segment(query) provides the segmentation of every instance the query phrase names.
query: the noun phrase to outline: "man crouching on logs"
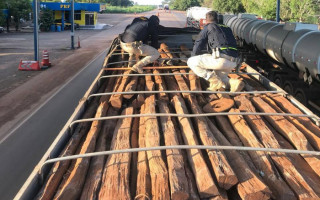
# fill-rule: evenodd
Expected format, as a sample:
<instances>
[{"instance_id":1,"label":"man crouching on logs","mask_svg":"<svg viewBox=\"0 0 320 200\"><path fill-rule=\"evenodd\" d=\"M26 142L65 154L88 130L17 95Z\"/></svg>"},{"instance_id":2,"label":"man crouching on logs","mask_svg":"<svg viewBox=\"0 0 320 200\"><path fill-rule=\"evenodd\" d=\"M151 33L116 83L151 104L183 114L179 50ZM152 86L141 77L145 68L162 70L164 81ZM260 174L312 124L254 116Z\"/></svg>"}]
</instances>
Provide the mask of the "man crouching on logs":
<instances>
[{"instance_id":1,"label":"man crouching on logs","mask_svg":"<svg viewBox=\"0 0 320 200\"><path fill-rule=\"evenodd\" d=\"M160 55L157 49L158 47L158 30L160 21L158 17L153 15L149 18L143 17L135 18L131 24L127 27L122 35L120 35L120 45L123 50L129 53L129 66L127 67L132 67L132 70L139 73L143 73L143 67L150 63L151 63L158 59ZM134 54L137 58L140 56L145 56L145 57L133 65ZM151 35L151 46L147 45L148 39Z\"/></svg>"},{"instance_id":2,"label":"man crouching on logs","mask_svg":"<svg viewBox=\"0 0 320 200\"><path fill-rule=\"evenodd\" d=\"M210 83L208 90L212 91L216 91L223 87L226 89L230 88L230 91L233 92L241 91L244 86L244 82L238 79L234 78L228 79L228 73L237 66L238 52L236 48L236 41L232 32L230 28L226 26L217 23L218 21L218 14L214 11L209 11L206 15L206 24L203 29L200 33L198 38L195 42L191 56L187 62L188 65L196 75L205 79ZM206 49L208 50L212 50L212 54L205 54L199 55L201 51Z\"/></svg>"}]
</instances>

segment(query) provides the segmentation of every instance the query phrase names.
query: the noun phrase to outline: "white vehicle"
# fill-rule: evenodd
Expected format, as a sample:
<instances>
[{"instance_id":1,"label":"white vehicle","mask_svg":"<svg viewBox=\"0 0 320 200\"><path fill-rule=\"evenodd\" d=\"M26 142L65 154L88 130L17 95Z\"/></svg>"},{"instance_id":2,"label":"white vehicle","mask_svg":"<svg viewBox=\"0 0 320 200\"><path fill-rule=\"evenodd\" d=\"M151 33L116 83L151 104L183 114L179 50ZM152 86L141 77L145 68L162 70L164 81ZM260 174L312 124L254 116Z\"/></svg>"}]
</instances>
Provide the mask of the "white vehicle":
<instances>
[{"instance_id":1,"label":"white vehicle","mask_svg":"<svg viewBox=\"0 0 320 200\"><path fill-rule=\"evenodd\" d=\"M0 26L0 33L4 32L4 28Z\"/></svg>"},{"instance_id":2,"label":"white vehicle","mask_svg":"<svg viewBox=\"0 0 320 200\"><path fill-rule=\"evenodd\" d=\"M207 12L212 11L212 9L205 7L192 7L188 9L187 10L187 27L191 27L200 28L200 23L201 19L203 21L205 20L205 16Z\"/></svg>"}]
</instances>

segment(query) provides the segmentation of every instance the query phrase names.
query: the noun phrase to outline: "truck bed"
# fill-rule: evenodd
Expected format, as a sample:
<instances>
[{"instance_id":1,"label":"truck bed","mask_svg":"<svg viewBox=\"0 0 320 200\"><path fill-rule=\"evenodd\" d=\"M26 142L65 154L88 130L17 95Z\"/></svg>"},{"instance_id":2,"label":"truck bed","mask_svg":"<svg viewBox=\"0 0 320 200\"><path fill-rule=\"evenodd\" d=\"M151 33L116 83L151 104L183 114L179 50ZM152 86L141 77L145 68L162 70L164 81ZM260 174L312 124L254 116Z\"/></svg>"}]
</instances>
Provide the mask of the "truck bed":
<instances>
[{"instance_id":1,"label":"truck bed","mask_svg":"<svg viewBox=\"0 0 320 200\"><path fill-rule=\"evenodd\" d=\"M296 100L245 63L242 64L241 71L229 75L244 79L246 84L245 92L231 93L227 91L213 92L206 91L207 83L194 75L179 58L179 53L174 53L174 66L168 66L165 61L156 66L147 66L144 75L134 75L127 68L128 55L121 52L116 38L109 50L103 67L71 117L14 199L271 199L320 199L320 128L316 125L320 119ZM169 32L160 39L169 46L171 52L180 52L179 44L184 44L190 49L192 45L192 33L177 33ZM165 60L167 55L162 51Z\"/></svg>"}]
</instances>

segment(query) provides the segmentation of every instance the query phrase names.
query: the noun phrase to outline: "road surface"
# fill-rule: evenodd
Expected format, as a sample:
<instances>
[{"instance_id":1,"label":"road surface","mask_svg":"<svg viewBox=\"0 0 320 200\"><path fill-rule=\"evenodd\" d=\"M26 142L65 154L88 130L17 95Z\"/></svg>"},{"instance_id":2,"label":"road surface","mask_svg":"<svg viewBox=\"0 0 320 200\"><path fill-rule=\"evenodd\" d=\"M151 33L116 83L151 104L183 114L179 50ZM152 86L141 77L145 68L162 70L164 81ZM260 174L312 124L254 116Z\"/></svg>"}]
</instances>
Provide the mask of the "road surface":
<instances>
[{"instance_id":1,"label":"road surface","mask_svg":"<svg viewBox=\"0 0 320 200\"><path fill-rule=\"evenodd\" d=\"M14 197L48 148L73 112L79 101L89 87L101 68L106 50L100 50L101 53L94 58L75 75L67 80L58 88L47 94L47 98L35 105L31 109L24 111L25 115L18 115L17 123L7 131L0 133L0 199L3 200L13 199ZM123 31L126 25L130 23L134 15L125 15L114 15L117 20L116 22L110 22L109 24L115 23L114 27L100 32L89 38L83 41L84 47L86 43L92 43L101 39L111 41L115 36ZM165 26L170 26L183 27L185 23L185 15L180 12L163 13L165 11L160 11L160 23ZM153 14L157 15L159 11L153 11L145 14L147 17ZM41 74L33 78L43 75Z\"/></svg>"}]
</instances>

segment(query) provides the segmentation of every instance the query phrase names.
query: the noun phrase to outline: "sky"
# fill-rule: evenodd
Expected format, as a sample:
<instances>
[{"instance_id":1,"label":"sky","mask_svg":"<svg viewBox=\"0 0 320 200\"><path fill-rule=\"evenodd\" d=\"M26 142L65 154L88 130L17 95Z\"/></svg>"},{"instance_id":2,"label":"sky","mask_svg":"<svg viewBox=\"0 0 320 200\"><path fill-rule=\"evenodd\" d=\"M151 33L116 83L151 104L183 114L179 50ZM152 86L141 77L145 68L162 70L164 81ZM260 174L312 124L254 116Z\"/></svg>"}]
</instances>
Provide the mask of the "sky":
<instances>
[{"instance_id":1,"label":"sky","mask_svg":"<svg viewBox=\"0 0 320 200\"><path fill-rule=\"evenodd\" d=\"M162 1L163 0L133 0L133 1L138 3L140 5L160 5Z\"/></svg>"}]
</instances>

